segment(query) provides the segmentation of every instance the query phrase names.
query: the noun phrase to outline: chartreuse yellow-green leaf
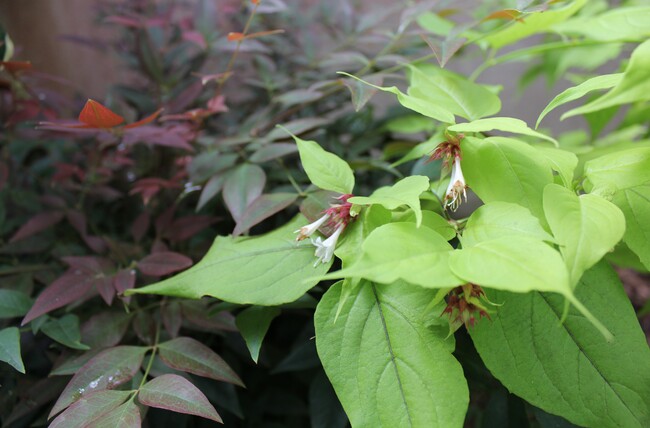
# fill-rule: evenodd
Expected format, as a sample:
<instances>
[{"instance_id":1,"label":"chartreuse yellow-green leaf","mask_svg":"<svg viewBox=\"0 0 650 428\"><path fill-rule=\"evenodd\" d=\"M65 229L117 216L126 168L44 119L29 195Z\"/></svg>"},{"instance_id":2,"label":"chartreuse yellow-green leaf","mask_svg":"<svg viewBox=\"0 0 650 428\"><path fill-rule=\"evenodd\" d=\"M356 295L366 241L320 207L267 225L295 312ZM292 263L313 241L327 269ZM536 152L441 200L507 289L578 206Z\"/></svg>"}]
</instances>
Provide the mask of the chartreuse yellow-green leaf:
<instances>
[{"instance_id":1,"label":"chartreuse yellow-green leaf","mask_svg":"<svg viewBox=\"0 0 650 428\"><path fill-rule=\"evenodd\" d=\"M332 263L314 265L314 247L307 242L295 243L293 232L308 223L304 217L298 216L286 225L268 234L247 238L217 237L209 251L201 261L189 269L175 276L141 288L129 290L128 294L156 294L198 299L206 294L232 303L273 306L294 301L317 283L317 279L305 280L325 274Z\"/></svg>"},{"instance_id":2,"label":"chartreuse yellow-green leaf","mask_svg":"<svg viewBox=\"0 0 650 428\"><path fill-rule=\"evenodd\" d=\"M361 246L361 256L350 265L339 271L331 272L322 279L347 278L364 278L371 281L385 284L392 283L400 279L427 288L441 288L452 287L463 283L449 268L448 261L453 249L446 239L436 232L424 226L418 228L414 223L406 222L386 224L372 231Z\"/></svg>"},{"instance_id":3,"label":"chartreuse yellow-green leaf","mask_svg":"<svg viewBox=\"0 0 650 428\"><path fill-rule=\"evenodd\" d=\"M468 186L486 203L498 201L515 203L527 208L539 219L543 219L542 194L545 185L553 182L553 176L551 168L544 162L540 162L540 154L531 146L525 143L514 139L501 137L492 137L485 139L467 137L461 142L462 154L462 167Z\"/></svg>"},{"instance_id":4,"label":"chartreuse yellow-green leaf","mask_svg":"<svg viewBox=\"0 0 650 428\"><path fill-rule=\"evenodd\" d=\"M425 191L429 189L429 179L424 176L415 175L404 178L391 186L381 187L373 192L370 196L366 197L356 196L348 199L348 202L359 205L368 205L379 204L390 210L393 210L403 205L405 205L412 209L416 218L416 223L419 227L422 221L422 214L419 196Z\"/></svg>"},{"instance_id":5,"label":"chartreuse yellow-green leaf","mask_svg":"<svg viewBox=\"0 0 650 428\"><path fill-rule=\"evenodd\" d=\"M642 185L646 183L650 182L650 147L640 147L611 153L590 160L585 163L584 170L584 174L587 180L585 184L585 188L590 191L602 188L615 190L622 190Z\"/></svg>"},{"instance_id":6,"label":"chartreuse yellow-green leaf","mask_svg":"<svg viewBox=\"0 0 650 428\"><path fill-rule=\"evenodd\" d=\"M339 282L329 289L318 305L315 316L317 350L326 372L348 416L353 428L377 427L442 428L459 428L463 426L469 398L468 389L462 368L453 356L454 338L448 336L448 322L437 315L443 311L443 303L427 311L427 306L436 295L436 290L429 290L403 282L380 286L366 281L353 289L337 315L343 283Z\"/></svg>"},{"instance_id":7,"label":"chartreuse yellow-green leaf","mask_svg":"<svg viewBox=\"0 0 650 428\"><path fill-rule=\"evenodd\" d=\"M453 273L466 282L470 282L488 288L523 293L534 291L554 292L562 295L582 313L608 339L611 335L599 320L594 317L574 295L570 283L569 275L561 255L549 245L538 239L525 236L507 236L481 242L469 248L454 251L449 258L449 265Z\"/></svg>"},{"instance_id":8,"label":"chartreuse yellow-green leaf","mask_svg":"<svg viewBox=\"0 0 650 428\"><path fill-rule=\"evenodd\" d=\"M470 216L463 230L461 241L464 248L472 247L484 241L505 237L514 236L528 237L543 241L554 241L553 237L543 229L539 221L528 209L516 204L504 202L491 202L480 207Z\"/></svg>"},{"instance_id":9,"label":"chartreuse yellow-green leaf","mask_svg":"<svg viewBox=\"0 0 650 428\"><path fill-rule=\"evenodd\" d=\"M625 217L626 229L623 239L629 248L636 254L643 265L650 270L650 184L629 188L617 192L613 197L612 202L621 209Z\"/></svg>"},{"instance_id":10,"label":"chartreuse yellow-green leaf","mask_svg":"<svg viewBox=\"0 0 650 428\"><path fill-rule=\"evenodd\" d=\"M372 84L357 77L344 72L338 73L357 80L376 89L396 95L398 102L403 106L418 113L445 123L455 123L455 118L453 113L443 106L440 106L426 97L423 97L421 93L416 94L412 94L409 88L406 94L401 91L395 86L387 87L383 87Z\"/></svg>"},{"instance_id":11,"label":"chartreuse yellow-green leaf","mask_svg":"<svg viewBox=\"0 0 650 428\"><path fill-rule=\"evenodd\" d=\"M646 101L650 99L650 40L646 40L633 51L629 62L622 78L620 82L609 91L600 97L580 107L573 109L562 115L562 119L582 114L590 113L623 104L627 104L642 101Z\"/></svg>"},{"instance_id":12,"label":"chartreuse yellow-green leaf","mask_svg":"<svg viewBox=\"0 0 650 428\"><path fill-rule=\"evenodd\" d=\"M460 133L466 133L471 132L476 133L493 131L493 130L529 136L545 140L550 142L557 146L560 144L553 138L529 128L525 122L519 119L507 117L494 117L490 118L480 119L470 122L457 124L448 127L448 130Z\"/></svg>"},{"instance_id":13,"label":"chartreuse yellow-green leaf","mask_svg":"<svg viewBox=\"0 0 650 428\"><path fill-rule=\"evenodd\" d=\"M556 184L548 184L544 190L544 208L547 221L555 238L569 273L570 286L575 287L584 271L591 267L604 257L622 238L625 230L625 219L620 209L612 203L596 195L586 194L578 196L572 191Z\"/></svg>"},{"instance_id":14,"label":"chartreuse yellow-green leaf","mask_svg":"<svg viewBox=\"0 0 650 428\"><path fill-rule=\"evenodd\" d=\"M487 290L488 298L503 305L494 308L492 320L482 319L469 331L478 352L489 370L508 390L547 412L559 415L578 426L605 428L644 428L650 426L650 351L633 309L615 272L604 261L585 272L576 291L576 295L613 335L613 340L607 343L583 315L572 309L562 323L564 304L560 295L536 292L520 294L499 290Z\"/></svg>"},{"instance_id":15,"label":"chartreuse yellow-green leaf","mask_svg":"<svg viewBox=\"0 0 650 428\"><path fill-rule=\"evenodd\" d=\"M334 154L324 150L317 142L303 140L296 136L291 134L297 145L302 165L310 181L319 188L345 194L351 193L354 187L355 182L354 175L349 165L345 161Z\"/></svg>"}]
</instances>

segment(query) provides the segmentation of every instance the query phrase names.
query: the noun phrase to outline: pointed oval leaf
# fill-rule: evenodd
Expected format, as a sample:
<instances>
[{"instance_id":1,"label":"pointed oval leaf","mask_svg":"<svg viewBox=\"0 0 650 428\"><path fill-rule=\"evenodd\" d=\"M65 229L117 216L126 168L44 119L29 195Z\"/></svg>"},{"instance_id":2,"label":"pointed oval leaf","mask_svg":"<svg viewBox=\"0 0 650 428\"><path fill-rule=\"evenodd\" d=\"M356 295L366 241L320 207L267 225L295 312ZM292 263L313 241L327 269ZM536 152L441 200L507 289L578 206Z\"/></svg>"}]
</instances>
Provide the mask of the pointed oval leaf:
<instances>
[{"instance_id":1,"label":"pointed oval leaf","mask_svg":"<svg viewBox=\"0 0 650 428\"><path fill-rule=\"evenodd\" d=\"M192 265L192 260L188 257L176 252L165 251L151 254L139 261L137 267L143 274L151 276L164 276L184 269Z\"/></svg>"},{"instance_id":2,"label":"pointed oval leaf","mask_svg":"<svg viewBox=\"0 0 650 428\"><path fill-rule=\"evenodd\" d=\"M362 282L343 303L337 319L336 315L341 301L342 284L340 281L324 295L316 310L315 318L317 350L326 372L354 427L460 427L463 423L468 402L468 390L461 366L451 354L454 348L453 337L448 337L447 321L427 312L427 306L434 298L436 290L428 290L401 282L389 285L377 285ZM443 310L439 303L432 311L437 315Z\"/></svg>"},{"instance_id":3,"label":"pointed oval leaf","mask_svg":"<svg viewBox=\"0 0 650 428\"><path fill-rule=\"evenodd\" d=\"M131 379L140 368L144 355L147 351L148 347L126 346L119 346L101 352L80 368L70 381L51 410L50 417L55 415L85 395L91 392L115 388Z\"/></svg>"},{"instance_id":4,"label":"pointed oval leaf","mask_svg":"<svg viewBox=\"0 0 650 428\"><path fill-rule=\"evenodd\" d=\"M626 227L625 234L623 239L630 249L635 253L646 268L650 270L650 186L647 185L626 189L616 193L612 201L616 205L621 209L625 217Z\"/></svg>"},{"instance_id":5,"label":"pointed oval leaf","mask_svg":"<svg viewBox=\"0 0 650 428\"><path fill-rule=\"evenodd\" d=\"M647 101L650 97L650 40L646 40L633 51L629 62L622 78L618 84L605 94L589 103L580 107L573 109L562 115L562 119L573 116L598 111L614 106L642 101Z\"/></svg>"},{"instance_id":6,"label":"pointed oval leaf","mask_svg":"<svg viewBox=\"0 0 650 428\"><path fill-rule=\"evenodd\" d=\"M592 192L600 188L609 189L621 190L638 186L650 182L650 147L638 147L631 149L618 151L604 155L586 162L584 168L584 173L588 181L586 188ZM591 188L587 186L591 184Z\"/></svg>"},{"instance_id":7,"label":"pointed oval leaf","mask_svg":"<svg viewBox=\"0 0 650 428\"><path fill-rule=\"evenodd\" d=\"M260 223L264 220L281 211L292 204L297 199L298 195L294 193L275 193L271 194L263 194L250 203L238 221L232 235L237 236L247 231L252 227Z\"/></svg>"},{"instance_id":8,"label":"pointed oval leaf","mask_svg":"<svg viewBox=\"0 0 650 428\"><path fill-rule=\"evenodd\" d=\"M62 276L49 285L37 298L32 307L22 321L22 325L44 314L78 300L90 292L93 288L93 278L84 274L80 271L75 269L70 269Z\"/></svg>"},{"instance_id":9,"label":"pointed oval leaf","mask_svg":"<svg viewBox=\"0 0 650 428\"><path fill-rule=\"evenodd\" d=\"M138 395L138 399L142 404L153 407L160 408L180 413L195 415L222 423L222 419L203 393L190 382L182 377L174 374L166 374L155 378L143 385Z\"/></svg>"},{"instance_id":10,"label":"pointed oval leaf","mask_svg":"<svg viewBox=\"0 0 650 428\"><path fill-rule=\"evenodd\" d=\"M544 190L544 208L547 221L556 240L569 272L570 282L573 287L577 284L584 271L593 266L622 239L625 229L625 218L620 209L610 202L598 196L587 194L579 196L567 188L554 184L548 184Z\"/></svg>"},{"instance_id":11,"label":"pointed oval leaf","mask_svg":"<svg viewBox=\"0 0 650 428\"><path fill-rule=\"evenodd\" d=\"M449 269L448 261L453 249L446 239L436 232L424 226L418 227L413 223L390 223L374 229L363 243L361 256L355 263L340 270L326 275L323 279L344 278L362 278L386 284L401 279L410 283L429 288L440 288L453 287L464 282Z\"/></svg>"},{"instance_id":12,"label":"pointed oval leaf","mask_svg":"<svg viewBox=\"0 0 650 428\"><path fill-rule=\"evenodd\" d=\"M122 116L118 115L103 105L91 99L88 99L78 118L79 121L93 128L112 128L124 122L124 118Z\"/></svg>"},{"instance_id":13,"label":"pointed oval leaf","mask_svg":"<svg viewBox=\"0 0 650 428\"><path fill-rule=\"evenodd\" d=\"M217 237L212 247L203 259L191 268L169 279L141 288L125 291L126 295L136 293L169 295L178 297L197 298L208 295L233 303L273 306L294 301L300 297L317 283L320 276L327 272L332 263L314 265L314 247L308 243L297 244L292 241L294 236L293 232L307 223L303 216L298 216L284 227L265 235L245 239L226 237Z\"/></svg>"},{"instance_id":14,"label":"pointed oval leaf","mask_svg":"<svg viewBox=\"0 0 650 428\"><path fill-rule=\"evenodd\" d=\"M273 319L281 313L280 309L276 307L265 307L253 306L239 313L236 318L236 324L240 332L246 343L248 349L254 362L257 363L262 342Z\"/></svg>"},{"instance_id":15,"label":"pointed oval leaf","mask_svg":"<svg viewBox=\"0 0 650 428\"><path fill-rule=\"evenodd\" d=\"M367 205L380 204L390 210L394 210L400 206L406 205L412 209L415 215L417 227L421 225L422 219L422 215L419 196L425 191L429 189L429 179L424 176L415 175L407 177L390 186L382 187L376 190L368 197L360 197L358 196L347 199L350 203L361 205Z\"/></svg>"},{"instance_id":16,"label":"pointed oval leaf","mask_svg":"<svg viewBox=\"0 0 650 428\"><path fill-rule=\"evenodd\" d=\"M247 207L258 197L262 194L266 181L266 175L263 169L256 165L250 164L244 164L235 169L232 173L229 174L225 181L223 189L223 197L227 207L236 221L240 220Z\"/></svg>"},{"instance_id":17,"label":"pointed oval leaf","mask_svg":"<svg viewBox=\"0 0 650 428\"><path fill-rule=\"evenodd\" d=\"M351 168L345 161L334 154L326 151L317 142L303 140L292 134L297 145L302 165L311 182L318 187L324 190L328 190L344 194L348 194L352 192L355 182L354 176Z\"/></svg>"},{"instance_id":18,"label":"pointed oval leaf","mask_svg":"<svg viewBox=\"0 0 650 428\"><path fill-rule=\"evenodd\" d=\"M159 345L160 357L165 364L175 369L187 372L201 376L232 383L243 386L242 381L223 359L211 349L194 339L187 337L180 337L170 341L164 342Z\"/></svg>"},{"instance_id":19,"label":"pointed oval leaf","mask_svg":"<svg viewBox=\"0 0 650 428\"><path fill-rule=\"evenodd\" d=\"M77 316L73 314L68 314L58 319L50 319L41 327L41 331L49 337L58 342L72 349L85 350L89 350L90 347L80 342L81 338L81 335L79 327L79 320Z\"/></svg>"},{"instance_id":20,"label":"pointed oval leaf","mask_svg":"<svg viewBox=\"0 0 650 428\"><path fill-rule=\"evenodd\" d=\"M548 245L537 239L521 236L510 236L481 242L472 247L454 251L449 260L449 264L453 272L466 281L486 287L523 293L534 290L543 291L551 291L563 294L570 294L569 277L560 254Z\"/></svg>"},{"instance_id":21,"label":"pointed oval leaf","mask_svg":"<svg viewBox=\"0 0 650 428\"><path fill-rule=\"evenodd\" d=\"M614 87L622 80L623 73L617 73L615 74L601 75L587 80L579 85L569 88L559 94L547 105L539 116L536 123L536 128L537 128L545 116L553 110L560 106L578 99L593 91L608 89Z\"/></svg>"},{"instance_id":22,"label":"pointed oval leaf","mask_svg":"<svg viewBox=\"0 0 650 428\"><path fill-rule=\"evenodd\" d=\"M481 319L470 333L479 354L491 372L513 393L548 412L559 415L580 426L601 427L650 427L650 351L631 305L615 272L605 263L600 263L584 274L576 291L578 297L599 318L603 320L614 336L614 340L607 343L582 315L573 310L563 318L564 302L560 296L547 293L518 294L488 290L489 299L504 304L496 307L492 321Z\"/></svg>"},{"instance_id":23,"label":"pointed oval leaf","mask_svg":"<svg viewBox=\"0 0 650 428\"><path fill-rule=\"evenodd\" d=\"M533 238L542 241L554 242L553 237L543 229L538 219L527 209L519 205L505 202L492 202L478 208L469 218L463 230L461 241L464 248L469 248L481 242L509 236L521 236Z\"/></svg>"},{"instance_id":24,"label":"pointed oval leaf","mask_svg":"<svg viewBox=\"0 0 650 428\"><path fill-rule=\"evenodd\" d=\"M18 371L24 374L25 372L25 368L21 357L20 348L20 330L16 327L8 327L0 330L0 361L4 361L13 367Z\"/></svg>"},{"instance_id":25,"label":"pointed oval leaf","mask_svg":"<svg viewBox=\"0 0 650 428\"><path fill-rule=\"evenodd\" d=\"M544 163L539 162L539 153L532 147L523 142L507 138L493 137L482 140L467 136L461 143L462 153L462 166L468 186L486 203L498 201L515 203L527 208L537 217L543 221L544 217L543 213L542 198L544 186L553 182L552 170Z\"/></svg>"},{"instance_id":26,"label":"pointed oval leaf","mask_svg":"<svg viewBox=\"0 0 650 428\"><path fill-rule=\"evenodd\" d=\"M14 242L26 238L44 230L58 223L64 218L65 214L59 211L51 211L37 214L31 218L24 224L19 229L10 239L9 242Z\"/></svg>"},{"instance_id":27,"label":"pointed oval leaf","mask_svg":"<svg viewBox=\"0 0 650 428\"><path fill-rule=\"evenodd\" d=\"M131 399L125 403L110 411L98 418L88 425L88 428L141 428L141 417L139 408Z\"/></svg>"},{"instance_id":28,"label":"pointed oval leaf","mask_svg":"<svg viewBox=\"0 0 650 428\"><path fill-rule=\"evenodd\" d=\"M52 421L48 428L83 428L87 427L89 423L110 412L124 403L132 393L131 391L119 391L108 390L91 393L81 398Z\"/></svg>"},{"instance_id":29,"label":"pointed oval leaf","mask_svg":"<svg viewBox=\"0 0 650 428\"><path fill-rule=\"evenodd\" d=\"M28 312L32 305L32 299L26 294L20 291L8 289L0 289L0 319L7 318L11 318L25 315Z\"/></svg>"},{"instance_id":30,"label":"pointed oval leaf","mask_svg":"<svg viewBox=\"0 0 650 428\"><path fill-rule=\"evenodd\" d=\"M508 117L495 117L491 118L480 119L465 123L457 124L449 127L448 130L456 132L486 132L495 130L510 133L524 135L546 140L558 147L559 143L555 139L546 135L533 130L523 121L519 119Z\"/></svg>"}]
</instances>

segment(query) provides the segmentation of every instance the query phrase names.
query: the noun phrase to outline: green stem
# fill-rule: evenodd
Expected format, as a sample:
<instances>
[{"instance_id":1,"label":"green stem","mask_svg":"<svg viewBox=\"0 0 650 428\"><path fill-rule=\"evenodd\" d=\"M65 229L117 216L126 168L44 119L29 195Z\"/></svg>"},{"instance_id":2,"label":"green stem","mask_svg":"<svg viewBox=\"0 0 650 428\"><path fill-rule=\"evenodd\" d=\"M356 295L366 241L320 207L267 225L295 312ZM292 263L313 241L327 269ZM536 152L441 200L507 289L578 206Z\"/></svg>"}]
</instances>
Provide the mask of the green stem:
<instances>
[{"instance_id":1,"label":"green stem","mask_svg":"<svg viewBox=\"0 0 650 428\"><path fill-rule=\"evenodd\" d=\"M153 363L153 362L158 346L160 330L160 322L158 321L156 325L156 330L154 342L152 346L152 351L142 379L140 384L138 390L145 384Z\"/></svg>"}]
</instances>

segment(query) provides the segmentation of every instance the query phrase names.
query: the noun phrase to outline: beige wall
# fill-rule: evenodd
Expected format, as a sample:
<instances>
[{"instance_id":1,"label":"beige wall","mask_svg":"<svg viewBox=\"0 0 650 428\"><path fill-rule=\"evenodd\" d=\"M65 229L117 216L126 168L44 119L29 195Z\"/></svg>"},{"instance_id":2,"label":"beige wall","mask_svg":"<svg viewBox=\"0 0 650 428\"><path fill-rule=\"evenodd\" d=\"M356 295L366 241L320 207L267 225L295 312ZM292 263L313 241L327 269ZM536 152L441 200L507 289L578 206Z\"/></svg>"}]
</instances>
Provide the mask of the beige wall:
<instances>
[{"instance_id":1,"label":"beige wall","mask_svg":"<svg viewBox=\"0 0 650 428\"><path fill-rule=\"evenodd\" d=\"M107 54L97 52L90 48L76 43L61 41L60 36L65 35L88 36L110 36L109 30L103 25L99 31L93 25L94 18L93 1L85 0L0 0L0 21L14 41L16 48L15 60L31 60L35 69L68 79L76 90L85 96L103 99L109 85L120 80L114 58Z\"/></svg>"}]
</instances>

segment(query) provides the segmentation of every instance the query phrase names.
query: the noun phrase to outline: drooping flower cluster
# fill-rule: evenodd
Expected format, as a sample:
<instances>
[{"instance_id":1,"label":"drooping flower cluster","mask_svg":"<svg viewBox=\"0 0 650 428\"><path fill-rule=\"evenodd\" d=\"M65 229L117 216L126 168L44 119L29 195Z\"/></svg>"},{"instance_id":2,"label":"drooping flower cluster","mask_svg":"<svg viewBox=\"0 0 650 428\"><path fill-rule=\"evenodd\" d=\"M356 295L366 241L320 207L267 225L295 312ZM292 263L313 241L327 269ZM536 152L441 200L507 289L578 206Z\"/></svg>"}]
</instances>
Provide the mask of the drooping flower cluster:
<instances>
[{"instance_id":1,"label":"drooping flower cluster","mask_svg":"<svg viewBox=\"0 0 650 428\"><path fill-rule=\"evenodd\" d=\"M331 204L319 219L295 231L298 235L295 241L300 241L310 237L320 228L324 226L329 226L335 228L334 232L330 236L324 240L321 237L311 238L311 243L316 247L315 254L317 258L314 267L320 262L327 263L332 259L338 239L345 228L355 217L351 215L351 210L352 204L347 200L353 196L352 194L344 194L336 199L341 203Z\"/></svg>"},{"instance_id":2,"label":"drooping flower cluster","mask_svg":"<svg viewBox=\"0 0 650 428\"><path fill-rule=\"evenodd\" d=\"M468 329L474 326L476 320L476 316L490 318L486 304L492 304L487 298L481 287L475 284L468 283L451 290L447 299L447 305L441 315L449 314L450 334L454 332L464 324Z\"/></svg>"},{"instance_id":3,"label":"drooping flower cluster","mask_svg":"<svg viewBox=\"0 0 650 428\"><path fill-rule=\"evenodd\" d=\"M466 191L467 187L461 167L461 153L460 142L464 136L461 134L454 136L447 134L447 140L439 144L430 156L429 161L439 159L443 159L443 167L447 169L451 168L451 178L444 197L444 204L446 208L450 208L452 211L456 211L462 202L463 197L467 201Z\"/></svg>"}]
</instances>

